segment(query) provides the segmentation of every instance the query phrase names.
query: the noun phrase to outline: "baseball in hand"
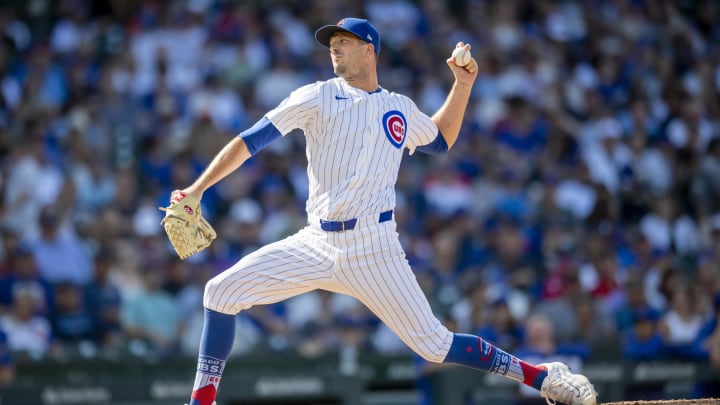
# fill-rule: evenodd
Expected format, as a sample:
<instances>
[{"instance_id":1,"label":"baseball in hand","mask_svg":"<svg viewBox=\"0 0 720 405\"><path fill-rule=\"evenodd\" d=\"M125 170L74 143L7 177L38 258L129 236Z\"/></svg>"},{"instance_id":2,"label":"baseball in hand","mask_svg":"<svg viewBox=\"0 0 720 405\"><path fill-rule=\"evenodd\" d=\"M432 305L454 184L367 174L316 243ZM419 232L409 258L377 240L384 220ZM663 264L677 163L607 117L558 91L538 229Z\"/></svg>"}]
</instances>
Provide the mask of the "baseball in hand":
<instances>
[{"instance_id":1,"label":"baseball in hand","mask_svg":"<svg viewBox=\"0 0 720 405\"><path fill-rule=\"evenodd\" d=\"M453 50L452 55L454 61L457 66L465 66L470 62L471 58L471 53L463 47L458 47Z\"/></svg>"}]
</instances>

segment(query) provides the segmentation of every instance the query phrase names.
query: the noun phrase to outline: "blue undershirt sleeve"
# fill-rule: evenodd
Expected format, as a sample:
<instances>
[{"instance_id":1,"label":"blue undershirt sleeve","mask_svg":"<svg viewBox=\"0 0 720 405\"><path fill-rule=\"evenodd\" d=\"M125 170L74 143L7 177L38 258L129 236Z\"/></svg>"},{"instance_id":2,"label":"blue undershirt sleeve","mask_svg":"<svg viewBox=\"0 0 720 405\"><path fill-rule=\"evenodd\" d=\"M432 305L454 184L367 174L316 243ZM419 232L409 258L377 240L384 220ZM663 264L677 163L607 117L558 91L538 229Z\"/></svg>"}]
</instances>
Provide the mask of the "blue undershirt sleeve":
<instances>
[{"instance_id":1,"label":"blue undershirt sleeve","mask_svg":"<svg viewBox=\"0 0 720 405\"><path fill-rule=\"evenodd\" d=\"M267 117L263 117L251 127L237 135L244 140L251 155L254 155L276 139L282 136L282 135L272 122Z\"/></svg>"},{"instance_id":2,"label":"blue undershirt sleeve","mask_svg":"<svg viewBox=\"0 0 720 405\"><path fill-rule=\"evenodd\" d=\"M428 154L440 154L448 152L448 146L442 134L438 130L438 133L436 137L431 143L417 147L416 150Z\"/></svg>"}]
</instances>

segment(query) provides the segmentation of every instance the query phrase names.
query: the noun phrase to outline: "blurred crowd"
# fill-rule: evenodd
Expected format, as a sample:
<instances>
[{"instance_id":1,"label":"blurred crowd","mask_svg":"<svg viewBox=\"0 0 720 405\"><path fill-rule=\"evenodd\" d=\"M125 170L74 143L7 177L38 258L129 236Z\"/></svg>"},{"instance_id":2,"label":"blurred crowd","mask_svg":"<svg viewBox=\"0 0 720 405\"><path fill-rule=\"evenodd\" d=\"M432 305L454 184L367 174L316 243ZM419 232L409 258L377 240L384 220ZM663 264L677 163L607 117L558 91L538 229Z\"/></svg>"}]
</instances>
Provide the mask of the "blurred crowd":
<instances>
[{"instance_id":1,"label":"blurred crowd","mask_svg":"<svg viewBox=\"0 0 720 405\"><path fill-rule=\"evenodd\" d=\"M327 49L315 44L313 30L347 16L365 16L379 28L383 41L378 68L381 87L410 96L426 114L432 114L442 103L453 78L444 63L457 41L470 42L480 70L458 144L446 156L413 155L403 161L398 183L396 217L406 254L437 315L455 331L476 333L510 351L527 354L573 353L587 360L609 355L638 359L679 358L709 359L720 368L720 71L720 4L711 0L662 1L408 0L335 1L111 0L3 1L0 13L0 368L15 359L126 354L141 356L195 355L202 324L203 282L258 247L291 234L305 224L304 205L308 190L303 135L294 133L274 143L204 195L203 212L220 235L209 249L183 262L177 259L159 224L171 190L188 186L225 142L248 127L300 85L333 77ZM235 354L293 351L308 357L339 351L346 372L352 372L358 352L407 353L407 347L353 298L318 291L239 313Z\"/></svg>"}]
</instances>

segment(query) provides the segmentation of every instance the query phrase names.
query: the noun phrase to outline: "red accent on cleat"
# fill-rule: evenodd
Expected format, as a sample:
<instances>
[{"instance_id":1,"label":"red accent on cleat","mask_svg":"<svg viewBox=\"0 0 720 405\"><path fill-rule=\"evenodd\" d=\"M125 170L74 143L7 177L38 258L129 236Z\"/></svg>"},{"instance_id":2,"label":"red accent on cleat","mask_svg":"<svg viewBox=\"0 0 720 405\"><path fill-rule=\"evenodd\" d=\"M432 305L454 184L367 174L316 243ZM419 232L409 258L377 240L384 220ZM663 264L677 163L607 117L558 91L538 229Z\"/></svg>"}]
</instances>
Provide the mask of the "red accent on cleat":
<instances>
[{"instance_id":1,"label":"red accent on cleat","mask_svg":"<svg viewBox=\"0 0 720 405\"><path fill-rule=\"evenodd\" d=\"M214 385L210 384L198 389L193 391L190 397L199 401L201 405L211 405L215 399L216 395L216 389Z\"/></svg>"}]
</instances>

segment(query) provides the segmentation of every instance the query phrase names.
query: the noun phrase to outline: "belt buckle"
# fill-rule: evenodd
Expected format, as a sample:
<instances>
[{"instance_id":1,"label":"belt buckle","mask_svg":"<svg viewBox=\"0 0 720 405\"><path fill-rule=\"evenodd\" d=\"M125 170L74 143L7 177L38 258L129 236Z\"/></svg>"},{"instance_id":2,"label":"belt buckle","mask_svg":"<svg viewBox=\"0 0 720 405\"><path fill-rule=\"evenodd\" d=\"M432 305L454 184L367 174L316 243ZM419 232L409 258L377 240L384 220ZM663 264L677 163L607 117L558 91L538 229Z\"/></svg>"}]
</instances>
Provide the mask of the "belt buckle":
<instances>
[{"instance_id":1,"label":"belt buckle","mask_svg":"<svg viewBox=\"0 0 720 405\"><path fill-rule=\"evenodd\" d=\"M342 232L346 231L345 230L345 221L341 221L342 227Z\"/></svg>"}]
</instances>

